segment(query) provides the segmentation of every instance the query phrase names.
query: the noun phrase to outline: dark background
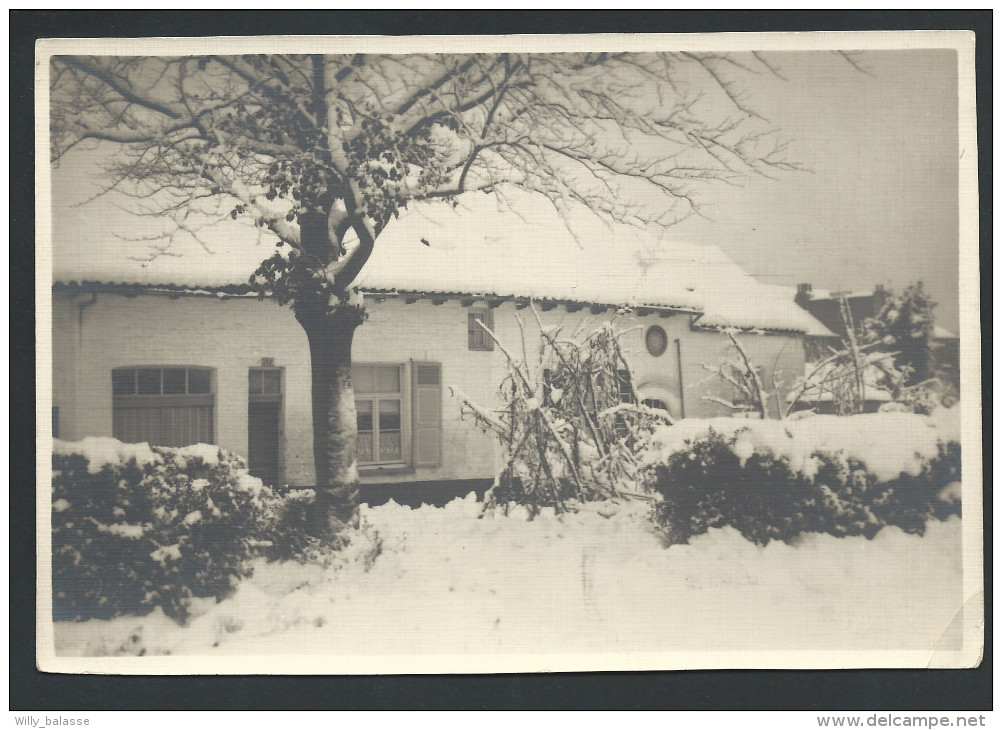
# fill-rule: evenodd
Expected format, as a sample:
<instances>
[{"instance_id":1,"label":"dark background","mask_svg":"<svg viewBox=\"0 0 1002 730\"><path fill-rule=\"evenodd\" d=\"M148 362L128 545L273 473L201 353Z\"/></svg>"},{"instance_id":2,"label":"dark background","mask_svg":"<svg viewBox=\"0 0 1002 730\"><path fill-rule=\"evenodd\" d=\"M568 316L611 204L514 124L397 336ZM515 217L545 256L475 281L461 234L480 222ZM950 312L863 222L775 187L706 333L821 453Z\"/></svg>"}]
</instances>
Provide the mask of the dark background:
<instances>
[{"instance_id":1,"label":"dark background","mask_svg":"<svg viewBox=\"0 0 1002 730\"><path fill-rule=\"evenodd\" d=\"M10 329L11 333L10 606L10 710L352 710L356 709L777 710L992 710L991 531L992 498L991 469L984 470L986 645L983 665L973 670L728 671L380 677L121 677L42 674L35 667L35 485L34 458L34 357L34 191L33 84L34 40L45 37L109 37L308 34L422 35L544 33L970 29L976 33L978 125L981 208L982 291L991 291L991 87L992 11L660 11L449 11L10 11ZM983 372L991 373L991 334L982 338ZM991 294L982 309L983 331L991 333ZM985 403L984 422L991 425L991 403ZM991 454L991 442L984 438L984 454Z\"/></svg>"}]
</instances>

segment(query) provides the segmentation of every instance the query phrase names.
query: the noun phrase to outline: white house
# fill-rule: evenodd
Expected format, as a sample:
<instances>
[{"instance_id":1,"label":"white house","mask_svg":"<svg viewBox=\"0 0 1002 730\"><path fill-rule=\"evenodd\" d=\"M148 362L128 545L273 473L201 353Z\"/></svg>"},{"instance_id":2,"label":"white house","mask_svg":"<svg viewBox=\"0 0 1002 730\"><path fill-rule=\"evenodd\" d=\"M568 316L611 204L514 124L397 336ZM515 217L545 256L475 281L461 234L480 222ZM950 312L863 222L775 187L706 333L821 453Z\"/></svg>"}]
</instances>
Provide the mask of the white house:
<instances>
[{"instance_id":1,"label":"white house","mask_svg":"<svg viewBox=\"0 0 1002 730\"><path fill-rule=\"evenodd\" d=\"M493 441L462 418L450 385L482 405L494 404L506 362L474 320L487 322L501 342L537 347L538 326L528 307L532 303L546 328L560 326L568 334L616 317L638 395L680 417L723 415L729 411L704 397L735 395L702 366L725 358L729 342L719 329L734 329L770 388L790 389L804 370L804 337L832 334L779 288L763 285L741 270L717 248L662 241L637 228L574 220L569 228L545 198L519 195L517 211L492 195L464 195L461 206L419 206L388 226L358 281L369 317L355 334L353 379L359 416L359 456L362 481L400 499L419 484L452 482L458 490L488 484L495 472ZM246 282L263 255L261 247L223 240L218 253L161 257L145 266L123 255L118 245L78 245L66 226L56 232L52 305L53 435L72 440L99 435L171 445L210 441L247 457L252 470L271 482L306 486L313 482L310 370L306 338L289 309L250 293Z\"/></svg>"}]
</instances>

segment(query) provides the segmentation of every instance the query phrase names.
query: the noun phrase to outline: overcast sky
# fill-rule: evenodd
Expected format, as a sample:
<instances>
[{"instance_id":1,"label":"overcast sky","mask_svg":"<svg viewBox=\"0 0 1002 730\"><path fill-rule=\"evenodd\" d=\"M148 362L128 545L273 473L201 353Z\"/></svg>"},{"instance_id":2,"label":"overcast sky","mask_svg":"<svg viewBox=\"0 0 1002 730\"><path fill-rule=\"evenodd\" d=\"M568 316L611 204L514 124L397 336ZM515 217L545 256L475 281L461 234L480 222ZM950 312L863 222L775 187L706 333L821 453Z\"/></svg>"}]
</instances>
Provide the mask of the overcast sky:
<instances>
[{"instance_id":1,"label":"overcast sky","mask_svg":"<svg viewBox=\"0 0 1002 730\"><path fill-rule=\"evenodd\" d=\"M668 234L689 241L711 241L722 247L735 261L764 282L778 284L812 283L814 288L870 290L877 282L898 289L920 279L938 303L937 322L956 332L958 320L958 148L956 52L949 50L866 51L858 57L871 74L859 73L828 52L773 53L768 56L788 80L760 77L747 84L747 102L772 121L791 142L789 156L812 171L785 174L778 180L752 180L740 188L726 186L713 189L703 210L710 220L689 218Z\"/></svg>"},{"instance_id":2,"label":"overcast sky","mask_svg":"<svg viewBox=\"0 0 1002 730\"><path fill-rule=\"evenodd\" d=\"M937 319L946 329L958 330L958 156L956 54L951 50L866 51L857 58L870 73L861 73L829 51L771 53L767 57L784 78L762 74L745 81L745 102L769 120L790 143L788 156L809 171L784 173L777 180L756 178L739 187L719 185L705 192L702 218L691 217L668 230L667 239L718 245L744 269L766 283L789 285L810 281L816 289L871 290L876 283L898 289L920 279L938 303ZM88 195L86 169L58 170L54 177L55 246L74 245L107 238L129 219L103 202L70 209L67 205ZM265 257L273 250L267 242L260 247Z\"/></svg>"}]
</instances>

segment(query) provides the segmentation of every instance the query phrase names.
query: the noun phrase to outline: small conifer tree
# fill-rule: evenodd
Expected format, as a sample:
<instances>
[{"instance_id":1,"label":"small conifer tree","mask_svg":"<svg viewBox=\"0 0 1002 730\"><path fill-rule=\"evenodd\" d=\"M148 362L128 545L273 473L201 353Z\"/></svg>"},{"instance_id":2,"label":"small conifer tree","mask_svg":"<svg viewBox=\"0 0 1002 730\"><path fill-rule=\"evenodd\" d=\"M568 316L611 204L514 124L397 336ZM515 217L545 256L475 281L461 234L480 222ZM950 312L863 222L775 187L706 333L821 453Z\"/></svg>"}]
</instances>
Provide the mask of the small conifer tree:
<instances>
[{"instance_id":1,"label":"small conifer tree","mask_svg":"<svg viewBox=\"0 0 1002 730\"><path fill-rule=\"evenodd\" d=\"M884 304L876 316L865 321L863 327L863 339L865 343L875 345L879 351L894 352L894 363L898 370L910 372L904 385L914 386L936 377L937 371L936 365L934 335L934 310L936 304L925 291L921 281L907 287L898 295L888 291Z\"/></svg>"}]
</instances>

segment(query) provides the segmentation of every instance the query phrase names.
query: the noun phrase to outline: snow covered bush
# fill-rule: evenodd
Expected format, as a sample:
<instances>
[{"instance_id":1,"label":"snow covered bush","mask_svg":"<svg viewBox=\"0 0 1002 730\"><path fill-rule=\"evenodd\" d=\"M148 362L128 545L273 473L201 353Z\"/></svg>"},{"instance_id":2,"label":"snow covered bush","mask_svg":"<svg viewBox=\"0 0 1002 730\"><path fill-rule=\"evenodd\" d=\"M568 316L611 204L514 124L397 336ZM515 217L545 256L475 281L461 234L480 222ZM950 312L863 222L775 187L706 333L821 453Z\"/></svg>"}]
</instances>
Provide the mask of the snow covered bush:
<instances>
[{"instance_id":1,"label":"snow covered bush","mask_svg":"<svg viewBox=\"0 0 1002 730\"><path fill-rule=\"evenodd\" d=\"M649 485L661 496L654 509L654 519L664 530L668 544L682 544L714 527L731 526L752 542L765 545L775 539L788 543L807 531L840 536L861 535L871 538L884 526L894 525L910 533L923 534L927 521L961 513L950 486L960 481L960 447L958 442L941 438L931 419L909 413L881 413L845 417L817 416L788 421L689 420L654 432L642 455Z\"/></svg>"},{"instance_id":2,"label":"snow covered bush","mask_svg":"<svg viewBox=\"0 0 1002 730\"><path fill-rule=\"evenodd\" d=\"M53 566L54 618L58 620L146 613L158 605L171 617L184 621L194 598L227 596L251 571L250 562L254 557L287 558L310 543L301 513L312 498L312 492L279 496L248 473L240 457L204 444L180 448L150 447L145 444L123 444L113 439L90 438L77 443L55 442L53 461Z\"/></svg>"},{"instance_id":3,"label":"snow covered bush","mask_svg":"<svg viewBox=\"0 0 1002 730\"><path fill-rule=\"evenodd\" d=\"M552 507L558 512L566 511L583 502L617 496L634 486L637 474L636 453L637 438L646 435L656 424L668 422L667 413L638 404L629 370L618 341L621 335L613 322L602 324L588 334L565 337L559 327L546 329L532 306L541 335L534 359L519 359L484 326L506 358L508 371L499 388L499 405L491 410L480 406L453 390L462 400L463 413L500 441L504 455L504 463L486 500L486 507L507 510L510 504L524 505L533 517L543 508ZM522 322L518 319L523 335L522 352L526 352Z\"/></svg>"},{"instance_id":4,"label":"snow covered bush","mask_svg":"<svg viewBox=\"0 0 1002 730\"><path fill-rule=\"evenodd\" d=\"M143 444L131 451L117 448L118 441L89 439L88 447L95 449L102 446L110 452L107 456L95 458L92 465L87 456L71 449L71 445L56 441L53 460L52 531L53 607L54 619L95 616L104 618L140 609L143 604L143 571L150 558L131 548L146 535L147 526L141 519L153 513L148 495L128 487L141 481L147 468L160 462L160 457Z\"/></svg>"}]
</instances>

